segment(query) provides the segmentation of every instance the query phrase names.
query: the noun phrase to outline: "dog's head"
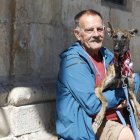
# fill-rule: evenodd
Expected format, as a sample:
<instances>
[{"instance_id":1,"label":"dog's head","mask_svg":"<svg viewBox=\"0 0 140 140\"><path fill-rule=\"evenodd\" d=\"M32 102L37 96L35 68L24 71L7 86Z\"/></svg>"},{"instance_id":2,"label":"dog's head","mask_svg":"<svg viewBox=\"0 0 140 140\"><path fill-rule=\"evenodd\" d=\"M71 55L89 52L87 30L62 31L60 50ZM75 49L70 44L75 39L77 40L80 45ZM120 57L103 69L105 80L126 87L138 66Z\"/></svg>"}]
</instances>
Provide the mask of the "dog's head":
<instances>
[{"instance_id":1,"label":"dog's head","mask_svg":"<svg viewBox=\"0 0 140 140\"><path fill-rule=\"evenodd\" d=\"M131 37L134 37L138 32L138 30L136 29L129 30L117 29L113 29L110 23L108 21L107 29L106 27L108 35L113 39L114 46L113 50L114 48L114 52L118 53L120 56L122 55L129 50L129 45Z\"/></svg>"}]
</instances>

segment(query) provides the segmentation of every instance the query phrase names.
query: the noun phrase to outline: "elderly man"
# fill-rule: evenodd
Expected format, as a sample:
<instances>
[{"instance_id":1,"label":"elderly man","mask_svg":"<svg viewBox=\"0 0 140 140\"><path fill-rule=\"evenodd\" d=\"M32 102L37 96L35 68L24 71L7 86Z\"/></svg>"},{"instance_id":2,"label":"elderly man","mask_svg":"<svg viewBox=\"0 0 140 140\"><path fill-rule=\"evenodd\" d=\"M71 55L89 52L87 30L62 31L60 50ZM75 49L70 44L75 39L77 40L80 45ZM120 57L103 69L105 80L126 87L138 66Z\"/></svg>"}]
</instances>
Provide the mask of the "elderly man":
<instances>
[{"instance_id":1,"label":"elderly man","mask_svg":"<svg viewBox=\"0 0 140 140\"><path fill-rule=\"evenodd\" d=\"M60 55L61 59L60 69L58 77L57 85L56 102L56 112L57 110L56 119L56 129L60 140L93 140L97 139L104 140L134 140L133 134L130 128L121 124L115 112L115 106L121 108L121 103L125 98L123 90L121 89L108 90L103 93L108 103L107 110L107 115L102 127L99 132L95 136L93 129L94 125L93 124L95 115L98 113L101 107L101 102L97 97L95 93L95 88L100 85L102 80L105 78L107 69L109 65L113 58L113 54L106 48L101 46L103 42L104 36L104 29L103 21L102 17L100 13L94 10L89 9L82 11L75 16L75 23L74 34L77 40L78 41ZM140 79L136 74L135 79L138 88L140 84Z\"/></svg>"}]
</instances>

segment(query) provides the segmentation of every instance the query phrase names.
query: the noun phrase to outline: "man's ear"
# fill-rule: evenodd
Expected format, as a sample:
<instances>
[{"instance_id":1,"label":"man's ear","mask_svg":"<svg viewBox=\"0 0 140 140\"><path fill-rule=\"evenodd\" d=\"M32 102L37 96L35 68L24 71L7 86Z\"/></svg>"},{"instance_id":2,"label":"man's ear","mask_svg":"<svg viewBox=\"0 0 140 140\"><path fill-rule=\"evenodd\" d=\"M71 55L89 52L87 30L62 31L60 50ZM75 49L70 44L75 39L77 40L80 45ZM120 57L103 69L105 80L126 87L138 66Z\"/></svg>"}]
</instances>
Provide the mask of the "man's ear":
<instances>
[{"instance_id":1,"label":"man's ear","mask_svg":"<svg viewBox=\"0 0 140 140\"><path fill-rule=\"evenodd\" d=\"M137 33L138 35L138 30L136 29L131 29L130 31L129 29L129 33L133 38Z\"/></svg>"},{"instance_id":2,"label":"man's ear","mask_svg":"<svg viewBox=\"0 0 140 140\"><path fill-rule=\"evenodd\" d=\"M78 29L74 29L74 31L73 31L75 36L78 41L80 41L80 33Z\"/></svg>"},{"instance_id":3,"label":"man's ear","mask_svg":"<svg viewBox=\"0 0 140 140\"><path fill-rule=\"evenodd\" d=\"M111 37L112 37L114 31L112 26L110 22L107 22L106 30L110 38Z\"/></svg>"}]
</instances>

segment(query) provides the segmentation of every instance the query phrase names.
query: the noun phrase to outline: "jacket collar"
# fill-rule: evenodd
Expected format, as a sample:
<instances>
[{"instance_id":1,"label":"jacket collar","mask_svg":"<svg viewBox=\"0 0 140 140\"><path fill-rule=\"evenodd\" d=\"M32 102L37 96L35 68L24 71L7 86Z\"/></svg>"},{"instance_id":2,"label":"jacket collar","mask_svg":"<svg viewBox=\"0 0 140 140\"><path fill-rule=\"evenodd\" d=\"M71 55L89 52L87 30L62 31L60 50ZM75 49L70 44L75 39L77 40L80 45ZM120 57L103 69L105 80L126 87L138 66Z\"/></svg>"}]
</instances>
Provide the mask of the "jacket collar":
<instances>
[{"instance_id":1,"label":"jacket collar","mask_svg":"<svg viewBox=\"0 0 140 140\"><path fill-rule=\"evenodd\" d=\"M62 59L68 56L74 57L78 55L88 62L88 63L92 69L93 68L95 71L95 67L94 69L93 66L92 62L91 62L89 57L87 53L83 48L79 42L77 40L77 42L73 44L70 48L66 49L65 51L60 54L60 58ZM100 51L101 55L102 55L105 62L104 61L105 65L106 69L107 69L109 64L112 60L114 56L111 51L110 51L107 49L103 47L101 47L99 51Z\"/></svg>"},{"instance_id":2,"label":"jacket collar","mask_svg":"<svg viewBox=\"0 0 140 140\"><path fill-rule=\"evenodd\" d=\"M76 52L81 56L82 56L88 60L89 60L89 58L86 51L85 51L79 42L77 42L73 44L72 47L75 47ZM99 50L101 54L104 59L105 60L110 59L108 60L113 59L114 56L112 52L107 49L103 47L101 47L100 50Z\"/></svg>"}]
</instances>

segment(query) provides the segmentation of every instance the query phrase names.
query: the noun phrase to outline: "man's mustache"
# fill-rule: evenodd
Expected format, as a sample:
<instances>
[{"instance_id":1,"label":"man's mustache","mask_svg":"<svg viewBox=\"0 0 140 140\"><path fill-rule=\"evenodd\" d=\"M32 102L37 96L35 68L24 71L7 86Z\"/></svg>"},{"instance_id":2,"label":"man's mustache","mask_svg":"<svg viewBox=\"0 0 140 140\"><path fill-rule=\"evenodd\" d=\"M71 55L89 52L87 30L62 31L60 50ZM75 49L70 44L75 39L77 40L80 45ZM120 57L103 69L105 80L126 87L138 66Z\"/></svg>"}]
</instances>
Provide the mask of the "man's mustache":
<instances>
[{"instance_id":1,"label":"man's mustache","mask_svg":"<svg viewBox=\"0 0 140 140\"><path fill-rule=\"evenodd\" d=\"M91 42L95 42L99 43L103 41L103 39L99 37L95 38L93 38L89 41Z\"/></svg>"}]
</instances>

